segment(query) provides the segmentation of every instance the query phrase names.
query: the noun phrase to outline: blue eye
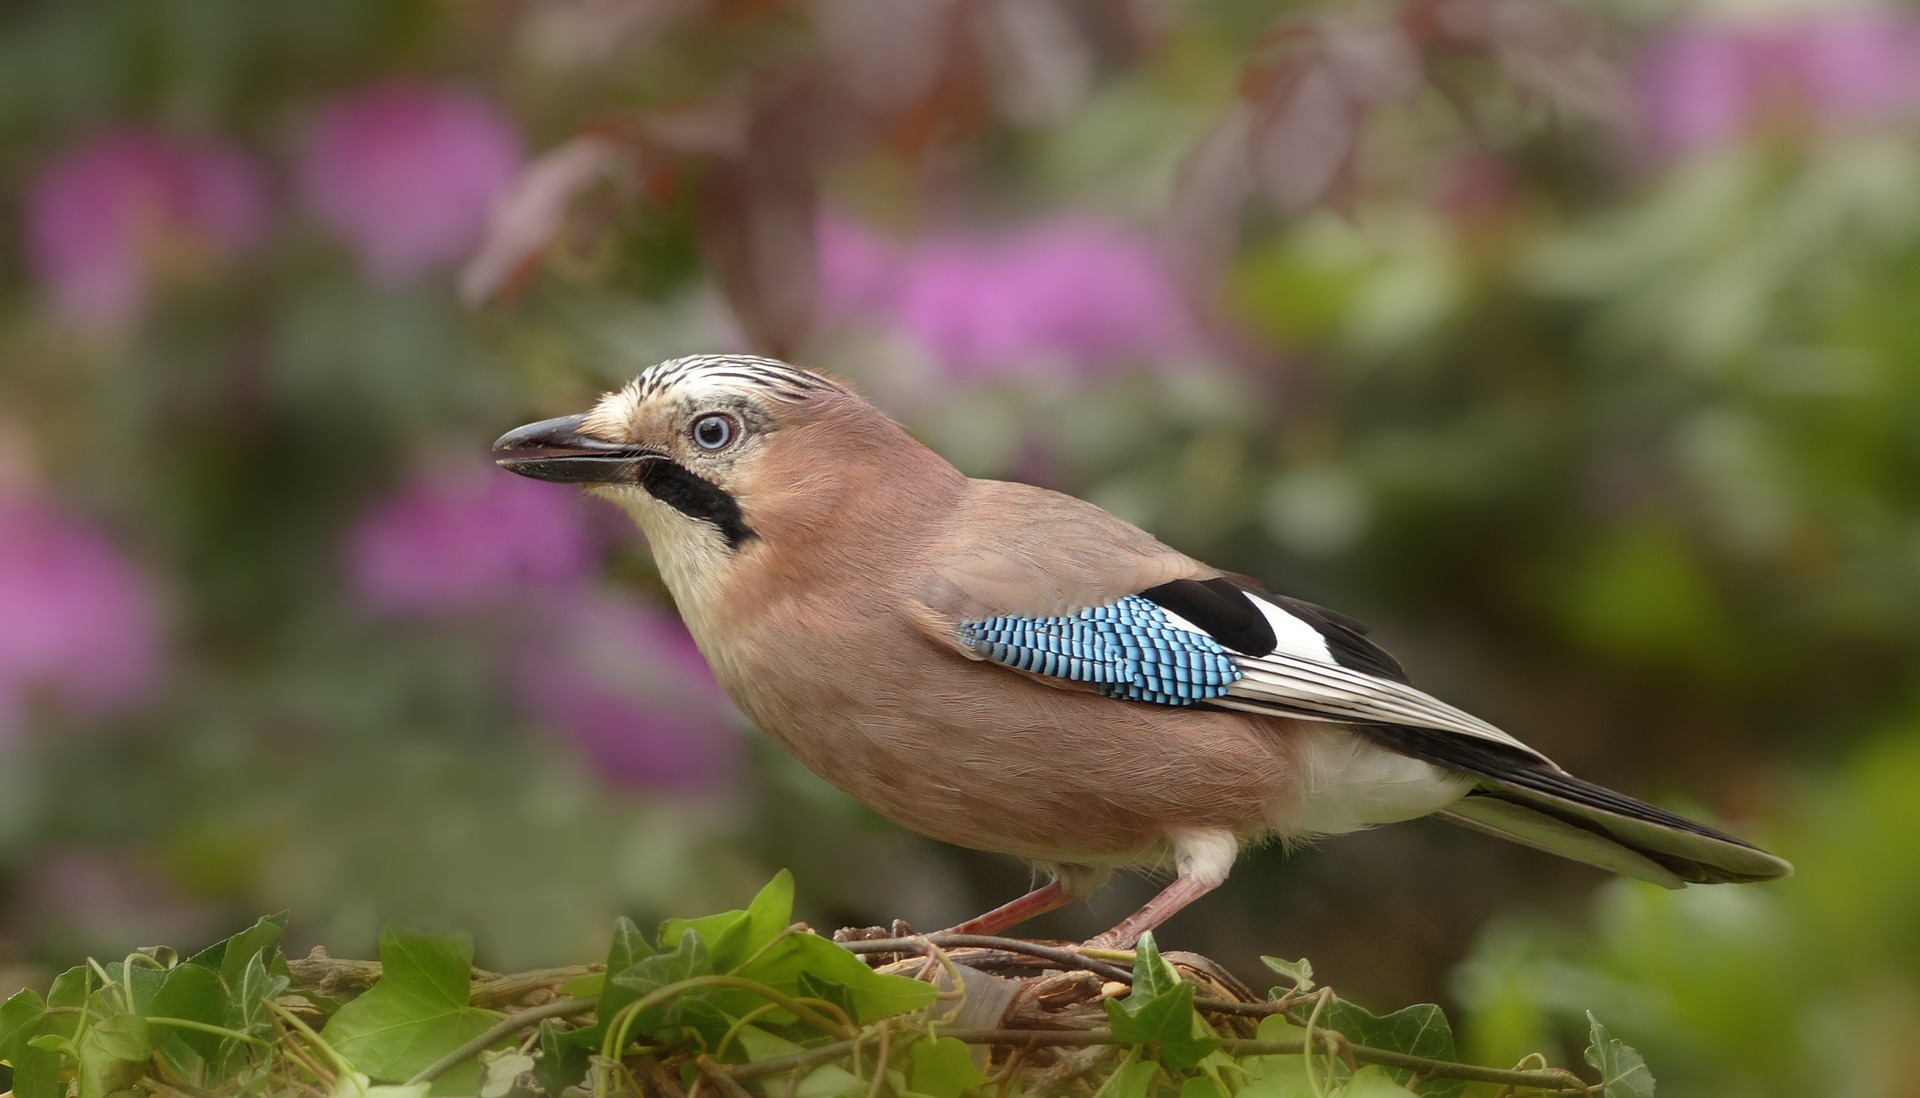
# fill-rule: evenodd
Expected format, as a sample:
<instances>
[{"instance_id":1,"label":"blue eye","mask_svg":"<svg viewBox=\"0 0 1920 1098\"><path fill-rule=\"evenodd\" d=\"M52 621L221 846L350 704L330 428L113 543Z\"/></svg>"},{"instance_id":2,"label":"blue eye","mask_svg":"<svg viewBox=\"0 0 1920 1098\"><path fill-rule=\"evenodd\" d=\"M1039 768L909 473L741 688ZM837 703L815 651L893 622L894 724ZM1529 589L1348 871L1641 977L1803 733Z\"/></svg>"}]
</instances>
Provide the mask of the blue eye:
<instances>
[{"instance_id":1,"label":"blue eye","mask_svg":"<svg viewBox=\"0 0 1920 1098\"><path fill-rule=\"evenodd\" d=\"M702 416L693 423L690 435L696 446L705 451L721 451L734 443L740 434L738 422L733 416L722 413L715 413Z\"/></svg>"}]
</instances>

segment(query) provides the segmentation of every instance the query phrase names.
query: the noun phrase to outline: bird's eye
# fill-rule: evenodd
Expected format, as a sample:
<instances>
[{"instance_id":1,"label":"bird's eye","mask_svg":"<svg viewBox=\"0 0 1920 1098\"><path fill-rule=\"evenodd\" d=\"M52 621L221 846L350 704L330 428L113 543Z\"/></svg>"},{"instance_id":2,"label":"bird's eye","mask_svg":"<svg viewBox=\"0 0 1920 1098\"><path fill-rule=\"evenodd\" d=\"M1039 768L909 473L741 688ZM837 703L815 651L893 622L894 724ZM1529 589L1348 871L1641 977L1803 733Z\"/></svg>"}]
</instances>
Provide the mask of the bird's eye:
<instances>
[{"instance_id":1,"label":"bird's eye","mask_svg":"<svg viewBox=\"0 0 1920 1098\"><path fill-rule=\"evenodd\" d=\"M694 422L690 431L691 438L700 449L712 452L726 449L736 441L740 434L739 424L733 416L723 413L712 413L700 417Z\"/></svg>"}]
</instances>

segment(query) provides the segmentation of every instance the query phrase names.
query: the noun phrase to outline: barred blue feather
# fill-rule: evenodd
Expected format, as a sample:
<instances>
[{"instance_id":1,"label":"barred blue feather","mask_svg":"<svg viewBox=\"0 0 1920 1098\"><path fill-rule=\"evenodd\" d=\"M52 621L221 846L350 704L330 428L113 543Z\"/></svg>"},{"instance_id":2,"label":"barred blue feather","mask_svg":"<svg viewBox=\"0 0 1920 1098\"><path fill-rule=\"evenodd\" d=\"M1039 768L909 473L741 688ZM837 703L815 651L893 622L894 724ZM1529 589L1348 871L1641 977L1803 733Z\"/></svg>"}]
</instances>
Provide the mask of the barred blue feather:
<instances>
[{"instance_id":1,"label":"barred blue feather","mask_svg":"<svg viewBox=\"0 0 1920 1098\"><path fill-rule=\"evenodd\" d=\"M1088 684L1110 697L1173 706L1188 706L1226 694L1229 686L1243 676L1224 647L1205 634L1173 624L1164 608L1140 596L1129 596L1112 605L1092 608L1073 615L1038 618L1007 616L961 623L961 639L984 658L1034 674Z\"/></svg>"}]
</instances>

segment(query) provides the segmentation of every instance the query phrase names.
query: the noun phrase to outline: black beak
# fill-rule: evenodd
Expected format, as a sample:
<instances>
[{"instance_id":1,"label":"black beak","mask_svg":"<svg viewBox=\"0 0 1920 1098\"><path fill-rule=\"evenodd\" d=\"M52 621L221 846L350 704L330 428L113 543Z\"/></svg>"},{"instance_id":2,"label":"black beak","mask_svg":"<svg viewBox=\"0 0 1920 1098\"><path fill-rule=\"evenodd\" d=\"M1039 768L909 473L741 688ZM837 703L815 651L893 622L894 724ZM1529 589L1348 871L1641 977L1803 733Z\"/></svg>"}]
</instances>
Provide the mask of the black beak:
<instances>
[{"instance_id":1,"label":"black beak","mask_svg":"<svg viewBox=\"0 0 1920 1098\"><path fill-rule=\"evenodd\" d=\"M665 458L663 454L601 440L582 432L583 416L575 415L545 420L519 427L501 436L493 445L496 464L509 471L535 479L561 483L637 483L642 465Z\"/></svg>"}]
</instances>

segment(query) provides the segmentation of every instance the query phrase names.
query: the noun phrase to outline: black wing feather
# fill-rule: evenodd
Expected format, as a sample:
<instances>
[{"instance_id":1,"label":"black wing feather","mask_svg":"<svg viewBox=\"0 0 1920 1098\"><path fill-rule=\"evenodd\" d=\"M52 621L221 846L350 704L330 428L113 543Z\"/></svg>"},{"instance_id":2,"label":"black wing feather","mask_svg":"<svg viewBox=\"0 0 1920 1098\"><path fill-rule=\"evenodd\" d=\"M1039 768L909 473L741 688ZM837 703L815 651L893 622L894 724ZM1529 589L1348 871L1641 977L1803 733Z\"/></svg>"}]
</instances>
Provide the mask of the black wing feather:
<instances>
[{"instance_id":1,"label":"black wing feather","mask_svg":"<svg viewBox=\"0 0 1920 1098\"><path fill-rule=\"evenodd\" d=\"M1759 851L1752 843L1575 776L1494 742L1413 726L1356 723L1356 730L1388 748L1441 766L1608 813ZM1744 879L1704 862L1646 847L1607 830L1602 824L1571 812L1555 812L1549 803L1504 797L1499 791L1482 789L1470 794L1512 800L1574 826L1628 845L1631 849L1687 880L1706 882Z\"/></svg>"}]
</instances>

